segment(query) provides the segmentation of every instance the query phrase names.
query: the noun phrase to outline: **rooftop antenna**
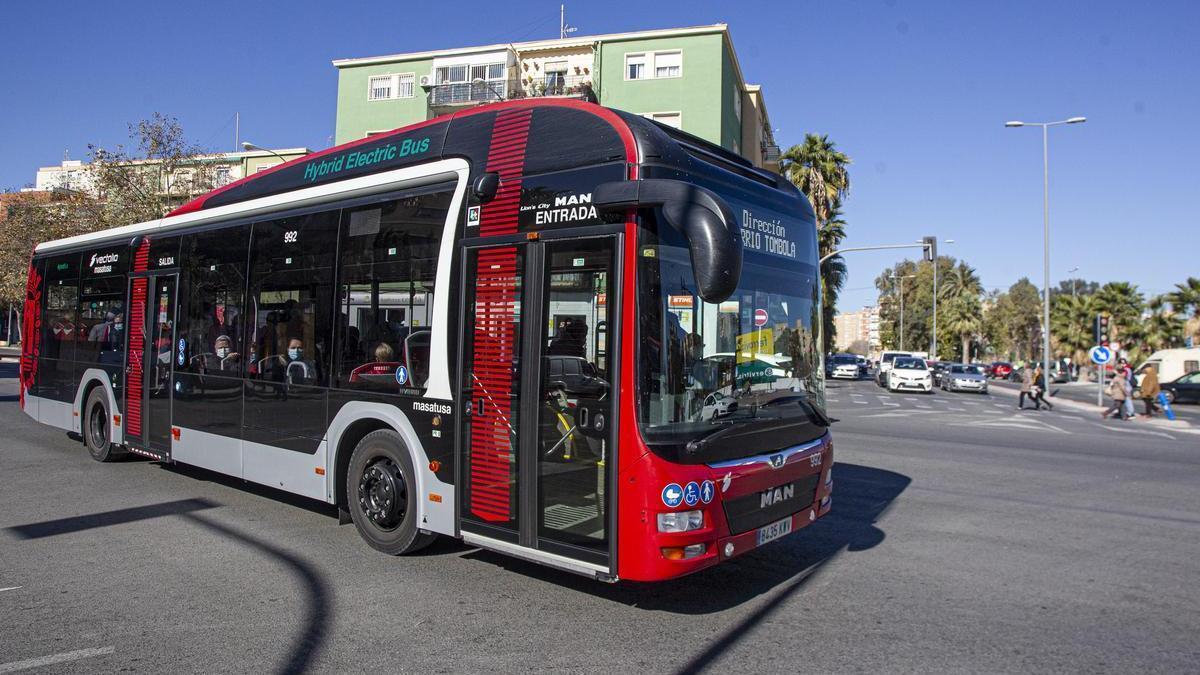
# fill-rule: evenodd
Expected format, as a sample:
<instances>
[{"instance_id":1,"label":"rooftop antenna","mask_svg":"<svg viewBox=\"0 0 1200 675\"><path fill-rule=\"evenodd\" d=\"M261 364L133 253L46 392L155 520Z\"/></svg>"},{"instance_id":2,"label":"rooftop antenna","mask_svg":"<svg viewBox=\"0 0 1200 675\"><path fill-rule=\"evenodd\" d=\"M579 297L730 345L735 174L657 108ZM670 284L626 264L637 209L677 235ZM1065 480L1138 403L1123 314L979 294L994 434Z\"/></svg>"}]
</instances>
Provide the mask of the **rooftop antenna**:
<instances>
[{"instance_id":1,"label":"rooftop antenna","mask_svg":"<svg viewBox=\"0 0 1200 675\"><path fill-rule=\"evenodd\" d=\"M570 26L566 23L565 16L565 4L560 4L560 39L565 39L567 35L575 32L579 29L576 27Z\"/></svg>"}]
</instances>

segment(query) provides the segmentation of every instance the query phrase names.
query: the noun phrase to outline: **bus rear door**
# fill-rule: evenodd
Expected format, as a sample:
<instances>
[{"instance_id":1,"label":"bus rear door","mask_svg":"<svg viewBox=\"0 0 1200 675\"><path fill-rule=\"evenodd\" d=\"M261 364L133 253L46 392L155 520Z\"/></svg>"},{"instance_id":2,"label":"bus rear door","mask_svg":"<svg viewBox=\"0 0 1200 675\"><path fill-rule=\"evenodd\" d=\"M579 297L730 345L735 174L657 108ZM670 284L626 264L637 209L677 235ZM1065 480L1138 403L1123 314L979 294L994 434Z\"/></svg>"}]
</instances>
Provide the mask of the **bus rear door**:
<instances>
[{"instance_id":1,"label":"bus rear door","mask_svg":"<svg viewBox=\"0 0 1200 675\"><path fill-rule=\"evenodd\" d=\"M130 275L130 293L129 342L127 368L125 442L135 451L164 459L169 458L171 443L171 384L174 364L186 354L176 342L175 326L177 274L151 274Z\"/></svg>"}]
</instances>

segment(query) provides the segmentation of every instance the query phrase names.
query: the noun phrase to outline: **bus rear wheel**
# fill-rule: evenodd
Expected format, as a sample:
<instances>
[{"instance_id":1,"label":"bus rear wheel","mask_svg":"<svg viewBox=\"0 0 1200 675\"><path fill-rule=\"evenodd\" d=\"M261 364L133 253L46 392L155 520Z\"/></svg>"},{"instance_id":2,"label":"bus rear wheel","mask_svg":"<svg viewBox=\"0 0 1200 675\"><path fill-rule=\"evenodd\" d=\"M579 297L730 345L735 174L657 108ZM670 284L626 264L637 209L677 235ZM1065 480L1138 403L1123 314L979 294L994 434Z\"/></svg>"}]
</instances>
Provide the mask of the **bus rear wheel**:
<instances>
[{"instance_id":1,"label":"bus rear wheel","mask_svg":"<svg viewBox=\"0 0 1200 675\"><path fill-rule=\"evenodd\" d=\"M111 442L111 417L105 389L96 386L89 394L84 409L82 434L89 453L94 460L101 462L110 462L120 460L126 455L125 451Z\"/></svg>"},{"instance_id":2,"label":"bus rear wheel","mask_svg":"<svg viewBox=\"0 0 1200 675\"><path fill-rule=\"evenodd\" d=\"M368 433L355 447L347 471L345 492L351 517L359 534L372 548L391 555L400 555L416 552L431 543L437 535L420 532L417 526L417 510L418 496L416 490L415 471L406 446L396 432L385 429Z\"/></svg>"}]
</instances>

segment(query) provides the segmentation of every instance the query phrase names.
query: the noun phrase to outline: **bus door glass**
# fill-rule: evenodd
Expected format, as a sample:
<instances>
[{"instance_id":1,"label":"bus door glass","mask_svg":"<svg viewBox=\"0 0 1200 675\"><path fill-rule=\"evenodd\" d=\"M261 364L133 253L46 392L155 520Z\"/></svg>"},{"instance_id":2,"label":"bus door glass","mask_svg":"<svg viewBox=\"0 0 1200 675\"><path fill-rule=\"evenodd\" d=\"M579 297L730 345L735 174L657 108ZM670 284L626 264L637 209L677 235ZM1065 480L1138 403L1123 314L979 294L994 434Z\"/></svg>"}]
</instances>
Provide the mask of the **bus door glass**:
<instances>
[{"instance_id":1,"label":"bus door glass","mask_svg":"<svg viewBox=\"0 0 1200 675\"><path fill-rule=\"evenodd\" d=\"M175 316L177 276L171 273L131 279L131 304L132 308L129 363L129 377L126 433L131 443L165 455L169 454L171 438L171 391L172 373L177 360L186 356L186 351L178 348L175 341Z\"/></svg>"},{"instance_id":2,"label":"bus door glass","mask_svg":"<svg viewBox=\"0 0 1200 675\"><path fill-rule=\"evenodd\" d=\"M613 454L613 353L607 349L607 332L617 316L613 288L618 237L590 237L468 249L465 256L463 406L470 409L463 434L462 512L464 530L606 567L609 560Z\"/></svg>"}]
</instances>

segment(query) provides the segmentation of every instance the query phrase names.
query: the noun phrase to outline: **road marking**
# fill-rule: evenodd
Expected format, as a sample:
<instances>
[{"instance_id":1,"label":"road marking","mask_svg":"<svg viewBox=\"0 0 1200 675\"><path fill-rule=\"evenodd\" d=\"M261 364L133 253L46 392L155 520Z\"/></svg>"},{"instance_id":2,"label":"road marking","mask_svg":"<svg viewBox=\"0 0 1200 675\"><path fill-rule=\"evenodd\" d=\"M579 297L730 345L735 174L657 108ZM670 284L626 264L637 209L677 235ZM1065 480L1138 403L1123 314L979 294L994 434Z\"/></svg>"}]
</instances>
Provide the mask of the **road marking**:
<instances>
[{"instance_id":1,"label":"road marking","mask_svg":"<svg viewBox=\"0 0 1200 675\"><path fill-rule=\"evenodd\" d=\"M912 401L916 401L919 400L915 397L904 397L905 400Z\"/></svg>"},{"instance_id":2,"label":"road marking","mask_svg":"<svg viewBox=\"0 0 1200 675\"><path fill-rule=\"evenodd\" d=\"M84 649L50 655L37 658L0 664L0 673L8 673L78 660L86 658L111 654L115 651L113 645L108 647Z\"/></svg>"},{"instance_id":3,"label":"road marking","mask_svg":"<svg viewBox=\"0 0 1200 675\"><path fill-rule=\"evenodd\" d=\"M3 592L15 590L22 588L22 586L12 586L14 587L10 587L0 588L0 592Z\"/></svg>"},{"instance_id":4,"label":"road marking","mask_svg":"<svg viewBox=\"0 0 1200 675\"><path fill-rule=\"evenodd\" d=\"M1114 431L1123 433L1148 434L1163 437L1172 440L1177 440L1175 437L1163 432L1143 428L1139 429L1130 429L1107 425L1099 423L1093 422L1096 426L1108 431Z\"/></svg>"},{"instance_id":5,"label":"road marking","mask_svg":"<svg viewBox=\"0 0 1200 675\"><path fill-rule=\"evenodd\" d=\"M882 396L878 396L881 405L888 407L900 407L900 404L895 402L891 402L889 397Z\"/></svg>"},{"instance_id":6,"label":"road marking","mask_svg":"<svg viewBox=\"0 0 1200 675\"><path fill-rule=\"evenodd\" d=\"M966 412L966 408L957 408L951 407L947 410L954 412Z\"/></svg>"}]
</instances>

